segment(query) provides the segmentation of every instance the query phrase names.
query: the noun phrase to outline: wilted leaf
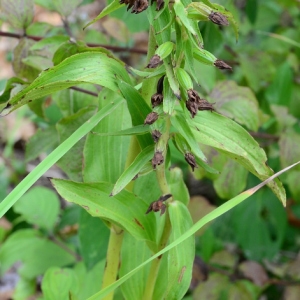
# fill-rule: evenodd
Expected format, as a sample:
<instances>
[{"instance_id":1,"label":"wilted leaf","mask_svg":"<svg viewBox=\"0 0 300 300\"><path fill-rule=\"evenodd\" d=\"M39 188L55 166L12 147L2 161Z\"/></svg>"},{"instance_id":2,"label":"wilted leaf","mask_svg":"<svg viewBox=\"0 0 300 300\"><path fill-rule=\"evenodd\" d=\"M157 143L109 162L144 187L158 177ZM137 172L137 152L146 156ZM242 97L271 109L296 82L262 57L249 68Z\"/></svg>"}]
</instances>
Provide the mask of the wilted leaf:
<instances>
[{"instance_id":1,"label":"wilted leaf","mask_svg":"<svg viewBox=\"0 0 300 300\"><path fill-rule=\"evenodd\" d=\"M5 15L7 21L14 27L18 29L26 29L31 22L32 22L34 15L34 1L32 0L2 0L1 3L1 8L3 12Z\"/></svg>"},{"instance_id":2,"label":"wilted leaf","mask_svg":"<svg viewBox=\"0 0 300 300\"><path fill-rule=\"evenodd\" d=\"M239 269L243 274L246 278L248 278L255 284L259 286L263 286L267 283L268 279L269 279L266 271L258 262L254 261L244 261L239 265Z\"/></svg>"},{"instance_id":3,"label":"wilted leaf","mask_svg":"<svg viewBox=\"0 0 300 300\"><path fill-rule=\"evenodd\" d=\"M234 81L222 81L217 84L214 88L210 94L211 102L215 102L214 108L219 112L224 115L247 127L249 130L257 131L259 125L258 108L258 103L254 94L248 87L241 87L237 85Z\"/></svg>"}]
</instances>

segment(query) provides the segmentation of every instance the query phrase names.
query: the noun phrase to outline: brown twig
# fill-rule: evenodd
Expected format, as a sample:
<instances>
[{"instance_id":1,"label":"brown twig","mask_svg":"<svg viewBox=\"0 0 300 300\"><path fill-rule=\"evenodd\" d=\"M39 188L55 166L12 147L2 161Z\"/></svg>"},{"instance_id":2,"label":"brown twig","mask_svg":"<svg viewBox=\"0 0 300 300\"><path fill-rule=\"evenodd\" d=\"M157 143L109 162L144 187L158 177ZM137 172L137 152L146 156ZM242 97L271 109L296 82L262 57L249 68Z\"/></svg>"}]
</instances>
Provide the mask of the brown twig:
<instances>
[{"instance_id":1,"label":"brown twig","mask_svg":"<svg viewBox=\"0 0 300 300\"><path fill-rule=\"evenodd\" d=\"M277 141L279 138L279 136L274 135L265 133L257 132L248 132L250 133L252 137L259 138L267 140L272 140Z\"/></svg>"},{"instance_id":2,"label":"brown twig","mask_svg":"<svg viewBox=\"0 0 300 300\"><path fill-rule=\"evenodd\" d=\"M91 47L102 47L115 52L128 52L142 54L144 55L147 54L147 51L141 49L122 47L108 45L91 43L87 43L88 46ZM43 39L44 37L28 35L24 35L15 33L12 33L0 31L0 36L14 38L20 39L24 37L37 41L39 41Z\"/></svg>"},{"instance_id":3,"label":"brown twig","mask_svg":"<svg viewBox=\"0 0 300 300\"><path fill-rule=\"evenodd\" d=\"M70 87L70 89L78 91L83 93L88 94L95 97L98 97L98 93L93 92L85 89L74 86L72 87Z\"/></svg>"},{"instance_id":4,"label":"brown twig","mask_svg":"<svg viewBox=\"0 0 300 300\"><path fill-rule=\"evenodd\" d=\"M61 248L63 249L70 254L75 257L76 261L81 261L82 259L80 255L79 255L64 244L53 235L49 236L49 239Z\"/></svg>"}]
</instances>

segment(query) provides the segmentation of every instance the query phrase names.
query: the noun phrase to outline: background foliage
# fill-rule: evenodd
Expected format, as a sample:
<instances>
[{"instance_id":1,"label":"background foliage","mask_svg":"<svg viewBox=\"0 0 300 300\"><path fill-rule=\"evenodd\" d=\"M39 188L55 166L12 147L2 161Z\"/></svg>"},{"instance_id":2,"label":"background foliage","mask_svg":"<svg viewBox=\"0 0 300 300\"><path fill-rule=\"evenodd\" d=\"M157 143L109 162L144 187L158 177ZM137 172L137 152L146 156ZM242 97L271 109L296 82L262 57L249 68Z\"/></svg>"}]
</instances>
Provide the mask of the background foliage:
<instances>
[{"instance_id":1,"label":"background foliage","mask_svg":"<svg viewBox=\"0 0 300 300\"><path fill-rule=\"evenodd\" d=\"M65 178L84 183L80 200L66 190L63 198L79 204L87 193L93 193L95 200L100 194L105 201L104 189L111 190L125 168L130 136L108 136L104 134L127 129L130 122L134 125L141 124L145 119L131 119L124 100L113 92L120 88L123 95L131 95L132 99L139 97L131 87L128 72L122 71L118 59L111 58L101 66L95 65L97 58L107 54L96 49L91 57L84 43L108 45L118 58L136 69L143 69L148 63L145 55L136 53L146 51L147 35L142 34L149 29L145 11L137 15L129 14L124 7L82 31L82 29L106 4L99 1L22 1L1 0L2 32L22 34L25 27L27 36L44 37L40 41L25 37L19 38L13 49L8 49L3 58L12 65L15 77L8 75L0 81L3 93L0 97L1 110L11 95L16 108L23 101L29 104L1 120L0 201L40 161L66 139L98 110L113 111L57 162L57 166L44 176ZM157 183L151 174L137 179L133 193L123 191L116 196L120 211L114 216L105 212L105 205L95 201L95 212L99 209L105 221L93 217L83 208L60 199L46 180L41 181L22 197L7 213L0 223L0 271L4 284L11 274L18 274L13 299L25 299L33 295L40 299L68 299L70 290L72 299L86 299L100 290L109 236L109 231L104 222L113 220L128 230L124 237L120 275L124 275L149 257L150 250L155 247L155 233L159 231L161 219L154 214L144 215L150 203L160 196L155 187ZM206 49L233 67L233 72L223 72L213 67L196 62L194 69L199 85L196 89L223 115L236 121L254 137L266 151L269 165L275 172L299 160L300 154L300 98L300 27L299 4L295 1L216 1L228 9L239 25L239 38L237 44L233 27L223 28L209 22L199 22ZM263 188L248 200L196 233L196 252L191 285L184 299L232 299L257 299L261 296L271 299L296 299L299 294L299 258L300 188L298 182L300 166L281 176L288 198L286 210L269 189ZM167 174L172 192L186 204L195 222L219 205L260 181L234 160L238 157L247 161L243 152L229 160L227 154L242 143L237 136L229 136L234 143L223 146L214 144L205 135L217 124L224 135L236 125L219 115L212 117L205 112L194 120L206 128L203 132L196 133L203 142L201 148L212 168L219 170L219 175L198 167L192 175L179 151L171 144L171 165L178 166ZM135 298L141 300L144 290L139 278L148 275L149 268L145 267L117 290L114 299L132 299L132 290L136 285ZM41 71L54 65L65 72L74 71L68 80L51 82L51 70L39 76L34 89L28 88L17 94L23 84L34 80ZM145 218L137 220L146 230L139 230L118 218L125 209L134 218L128 199L133 202L139 199L138 209ZM122 84L117 84L106 66L112 66L122 75ZM269 177L266 166L257 161L259 179ZM82 79L80 67L95 66L96 71ZM92 92L88 94L73 89L60 90L62 86L70 87L79 82L84 83L79 87ZM38 20L38 13L44 13L55 20L51 23ZM156 286L154 295L158 300L168 287ZM149 144L149 135L140 135L139 142L145 149ZM104 187L94 186L90 181L107 181L113 185ZM178 232L190 227L192 221L187 219ZM49 78L48 88L39 87L39 82ZM103 88L98 98L99 87L93 84L99 84L114 91ZM46 89L58 89L48 97ZM149 162L149 153L145 151L143 159ZM179 223L174 212L173 226ZM182 176L192 196L190 200ZM114 107L104 99L113 99ZM105 172L99 170L98 165L102 165ZM141 115L150 112L145 108ZM171 125L176 128L176 118ZM59 179L54 184L59 189ZM40 100L30 102L34 97ZM212 146L222 151L217 152Z\"/></svg>"}]
</instances>

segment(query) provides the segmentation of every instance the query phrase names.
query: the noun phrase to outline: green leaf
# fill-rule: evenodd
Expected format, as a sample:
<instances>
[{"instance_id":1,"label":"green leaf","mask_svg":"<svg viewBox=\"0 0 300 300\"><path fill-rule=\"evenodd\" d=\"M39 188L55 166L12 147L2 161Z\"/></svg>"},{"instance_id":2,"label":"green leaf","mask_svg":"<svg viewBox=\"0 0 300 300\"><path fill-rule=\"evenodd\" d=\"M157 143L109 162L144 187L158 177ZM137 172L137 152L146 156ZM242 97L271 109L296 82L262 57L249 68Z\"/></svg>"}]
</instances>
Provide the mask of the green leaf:
<instances>
[{"instance_id":1,"label":"green leaf","mask_svg":"<svg viewBox=\"0 0 300 300\"><path fill-rule=\"evenodd\" d=\"M141 241L136 239L127 233L125 233L124 238L122 245L121 260L122 261L119 274L121 277L129 272L133 269L138 266L150 256L151 256L151 252L144 241ZM127 299L134 300L138 300L143 299L144 291L146 284L146 280L148 276L149 272L150 266L147 266L139 271L123 284L121 288L123 296Z\"/></svg>"},{"instance_id":2,"label":"green leaf","mask_svg":"<svg viewBox=\"0 0 300 300\"><path fill-rule=\"evenodd\" d=\"M2 272L4 272L9 269L12 265L18 261L22 261L22 266L19 271L24 278L31 279L46 272L47 269L52 266L65 266L75 262L75 257L64 250L64 249L43 237L36 231L31 229L22 229L24 230L19 230L11 235L9 237L1 247L0 252L0 257ZM63 244L64 248L69 246ZM38 255L42 253L44 255Z\"/></svg>"},{"instance_id":3,"label":"green leaf","mask_svg":"<svg viewBox=\"0 0 300 300\"><path fill-rule=\"evenodd\" d=\"M300 174L300 171L293 171L295 170L291 171L287 174L287 178L286 181L290 191L295 201L299 202L300 200L300 186L298 183L299 178Z\"/></svg>"},{"instance_id":4,"label":"green leaf","mask_svg":"<svg viewBox=\"0 0 300 300\"><path fill-rule=\"evenodd\" d=\"M55 51L60 47L60 45L68 41L69 39L69 37L68 36L60 35L54 35L56 36L47 37L35 43L30 49L31 51L35 51L35 53L43 54L49 56L51 55L52 56Z\"/></svg>"},{"instance_id":5,"label":"green leaf","mask_svg":"<svg viewBox=\"0 0 300 300\"><path fill-rule=\"evenodd\" d=\"M186 120L182 114L177 114L171 117L171 123L185 139L188 143L194 154L206 163L207 160L204 154L201 150L189 125Z\"/></svg>"},{"instance_id":6,"label":"green leaf","mask_svg":"<svg viewBox=\"0 0 300 300\"><path fill-rule=\"evenodd\" d=\"M173 197L173 199L177 200L187 205L190 199L189 192L183 178L182 170L177 167L175 167L170 169L170 171L166 173L167 177L168 184L171 191L171 193Z\"/></svg>"},{"instance_id":7,"label":"green leaf","mask_svg":"<svg viewBox=\"0 0 300 300\"><path fill-rule=\"evenodd\" d=\"M64 142L60 145L45 159L29 174L21 181L18 185L0 204L0 217L2 217L17 200L56 162L85 135L94 128L96 124L113 111L120 105L122 101L115 100L112 104L107 106L102 109L89 120L89 121L84 124L77 130Z\"/></svg>"},{"instance_id":8,"label":"green leaf","mask_svg":"<svg viewBox=\"0 0 300 300\"><path fill-rule=\"evenodd\" d=\"M246 14L249 20L252 24L254 24L256 20L258 11L258 1L256 0L246 1L246 6L245 8Z\"/></svg>"},{"instance_id":9,"label":"green leaf","mask_svg":"<svg viewBox=\"0 0 300 300\"><path fill-rule=\"evenodd\" d=\"M123 6L118 0L113 0L110 4L105 7L97 17L92 20L92 21L85 25L83 29L85 29L90 25L94 23L98 20L99 20L105 16L118 9Z\"/></svg>"},{"instance_id":10,"label":"green leaf","mask_svg":"<svg viewBox=\"0 0 300 300\"><path fill-rule=\"evenodd\" d=\"M248 171L244 167L233 160L229 159L225 164L222 169L220 176L213 182L214 187L217 193L221 198L225 199L229 199L233 197L245 189L247 183L247 179Z\"/></svg>"},{"instance_id":11,"label":"green leaf","mask_svg":"<svg viewBox=\"0 0 300 300\"><path fill-rule=\"evenodd\" d=\"M79 51L77 43L69 40L61 44L55 52L52 59L54 66L58 65L60 63L65 59L69 57L78 53Z\"/></svg>"},{"instance_id":12,"label":"green leaf","mask_svg":"<svg viewBox=\"0 0 300 300\"><path fill-rule=\"evenodd\" d=\"M74 271L74 270L67 268L62 269L57 267L53 267L48 269L43 278L42 284L41 286L42 290L45 300L58 299L65 300L69 300L69 292L78 293L78 280Z\"/></svg>"},{"instance_id":13,"label":"green leaf","mask_svg":"<svg viewBox=\"0 0 300 300\"><path fill-rule=\"evenodd\" d=\"M17 87L22 87L22 85L27 84L23 80L16 77L13 77L7 80L5 88L3 92L0 96L0 109L2 109L4 104L8 101L10 97L10 93Z\"/></svg>"},{"instance_id":14,"label":"green leaf","mask_svg":"<svg viewBox=\"0 0 300 300\"><path fill-rule=\"evenodd\" d=\"M82 181L82 169L83 159L82 154L85 142L85 136L73 146L57 163L60 168L66 173L71 180ZM80 110L76 113L70 116L64 118L59 122L57 123L56 127L59 134L61 144L64 141L75 131L84 123L88 121L96 111L96 106L88 106Z\"/></svg>"},{"instance_id":15,"label":"green leaf","mask_svg":"<svg viewBox=\"0 0 300 300\"><path fill-rule=\"evenodd\" d=\"M164 95L163 102L163 109L164 113L171 115L173 112L177 99L171 89L168 79L165 76L163 83L163 97Z\"/></svg>"},{"instance_id":16,"label":"green leaf","mask_svg":"<svg viewBox=\"0 0 300 300\"><path fill-rule=\"evenodd\" d=\"M211 102L217 103L214 106L216 111L228 117L245 126L249 129L254 131L258 131L259 121L259 112L258 103L256 98L254 94L249 88L245 87L240 87L233 81L223 81L218 83L210 93Z\"/></svg>"},{"instance_id":17,"label":"green leaf","mask_svg":"<svg viewBox=\"0 0 300 300\"><path fill-rule=\"evenodd\" d=\"M179 1L175 0L173 7L177 16L181 21L183 24L187 29L189 31L194 35L196 35L196 33L191 25L189 18L188 20L187 14L185 10L184 5Z\"/></svg>"},{"instance_id":18,"label":"green leaf","mask_svg":"<svg viewBox=\"0 0 300 300\"><path fill-rule=\"evenodd\" d=\"M34 13L34 1L32 0L2 0L1 3L1 7L2 13L4 13L6 19L11 25L17 29L26 29L31 22L33 21Z\"/></svg>"},{"instance_id":19,"label":"green leaf","mask_svg":"<svg viewBox=\"0 0 300 300\"><path fill-rule=\"evenodd\" d=\"M100 136L93 134L88 134L84 148L83 180L86 182L105 181L115 183L120 176L124 171L128 148L129 148L130 137L114 136ZM101 92L99 100L99 109L102 109L110 105L110 101L121 101L122 103L113 113L108 116L94 128L94 131L100 133L115 132L131 126L130 117L125 100L120 97L120 95L111 91L106 89ZM120 149L117 151L110 151L113 149ZM117 117L118 122L115 121Z\"/></svg>"},{"instance_id":20,"label":"green leaf","mask_svg":"<svg viewBox=\"0 0 300 300\"><path fill-rule=\"evenodd\" d=\"M147 202L124 190L118 194L112 197L109 196L113 186L112 184L106 182L88 183L79 183L58 179L52 179L52 183L60 195L68 201L82 206L89 213L93 216L97 216L114 223L126 230L136 238L139 239L151 241L155 241L155 214L147 215L145 213L149 207Z\"/></svg>"},{"instance_id":21,"label":"green leaf","mask_svg":"<svg viewBox=\"0 0 300 300\"><path fill-rule=\"evenodd\" d=\"M106 54L94 52L86 52L74 55L66 59L58 65L50 69L43 71L37 79L10 99L5 110L2 114L7 113L20 107L32 100L37 99L60 90L65 89L74 85L84 83L92 83L101 85L113 90L117 90L116 75L122 79L122 80L129 81L129 77L123 65L113 58L107 56ZM98 72L100 68L102 72Z\"/></svg>"},{"instance_id":22,"label":"green leaf","mask_svg":"<svg viewBox=\"0 0 300 300\"><path fill-rule=\"evenodd\" d=\"M146 265L155 259L160 256L189 238L205 225L220 216L227 212L248 198L265 185L283 173L298 165L300 162L299 160L298 162L288 167L273 175L263 182L256 186L248 190L233 198L206 215L200 220L183 233L179 238L172 242L163 249L159 251L150 258L112 284L106 288L95 294L86 300L96 300L101 299L119 286L127 280L134 274Z\"/></svg>"},{"instance_id":23,"label":"green leaf","mask_svg":"<svg viewBox=\"0 0 300 300\"><path fill-rule=\"evenodd\" d=\"M26 299L30 299L36 292L36 278L28 280L28 279L21 277L19 277L19 279L14 291L13 295L13 299L21 299L19 300Z\"/></svg>"},{"instance_id":24,"label":"green leaf","mask_svg":"<svg viewBox=\"0 0 300 300\"><path fill-rule=\"evenodd\" d=\"M213 112L204 111L197 114L194 119L189 121L193 132L197 142L213 147L222 152L223 152L235 160L256 176L262 180L266 179L274 173L266 164L267 158L263 149L259 147L258 143L254 140L246 130L233 121L223 116ZM268 183L268 185L281 202L285 205L286 199L285 191L279 179Z\"/></svg>"},{"instance_id":25,"label":"green leaf","mask_svg":"<svg viewBox=\"0 0 300 300\"><path fill-rule=\"evenodd\" d=\"M300 149L299 145L300 141L300 135L293 131L291 130L281 134L279 141L280 155L281 166L284 167L288 166L292 162L294 162L298 160L300 156ZM297 170L300 170L299 166L298 168L297 166Z\"/></svg>"},{"instance_id":26,"label":"green leaf","mask_svg":"<svg viewBox=\"0 0 300 300\"><path fill-rule=\"evenodd\" d=\"M58 135L56 128L53 126L51 126L43 130L41 128L37 130L35 134L31 137L26 145L25 156L25 158L27 162L33 160L39 156L41 154L48 151L49 150L51 150L57 146L59 142Z\"/></svg>"},{"instance_id":27,"label":"green leaf","mask_svg":"<svg viewBox=\"0 0 300 300\"><path fill-rule=\"evenodd\" d=\"M154 290L154 299L182 299L190 285L195 252L195 244L194 237L192 234L185 242L173 248L166 254L162 256L163 261L162 262ZM170 244L192 227L193 222L186 206L182 202L174 201L169 204L168 208L172 229L170 237Z\"/></svg>"},{"instance_id":28,"label":"green leaf","mask_svg":"<svg viewBox=\"0 0 300 300\"><path fill-rule=\"evenodd\" d=\"M140 135L144 134L149 133L150 130L149 125L139 125L130 128L114 132L108 132L104 133L92 132L92 134L95 134L99 136L115 136L136 135Z\"/></svg>"},{"instance_id":29,"label":"green leaf","mask_svg":"<svg viewBox=\"0 0 300 300\"><path fill-rule=\"evenodd\" d=\"M141 170L148 161L153 157L154 149L154 145L150 145L142 150L137 156L132 163L122 174L117 181L111 193L112 197L113 196L117 194L126 187L126 186Z\"/></svg>"},{"instance_id":30,"label":"green leaf","mask_svg":"<svg viewBox=\"0 0 300 300\"><path fill-rule=\"evenodd\" d=\"M82 210L79 222L79 230L78 234L80 243L80 251L84 261L87 271L91 270L98 262L104 259L106 255L109 236L109 230L100 218L93 217L84 210Z\"/></svg>"},{"instance_id":31,"label":"green leaf","mask_svg":"<svg viewBox=\"0 0 300 300\"><path fill-rule=\"evenodd\" d=\"M120 90L123 96L127 101L127 105L131 116L133 126L137 126L143 124L146 117L151 111L150 107L148 106L143 98L135 88L123 81L120 81L118 84ZM153 144L153 140L149 132L149 134L142 135L136 136L142 149L152 144Z\"/></svg>"},{"instance_id":32,"label":"green leaf","mask_svg":"<svg viewBox=\"0 0 300 300\"><path fill-rule=\"evenodd\" d=\"M30 224L36 225L40 227L49 231L53 231L54 226L57 220L60 208L60 203L56 193L49 189L44 187L33 187L30 191L20 198L19 202L15 204L13 208L15 212L21 214L24 220Z\"/></svg>"}]
</instances>

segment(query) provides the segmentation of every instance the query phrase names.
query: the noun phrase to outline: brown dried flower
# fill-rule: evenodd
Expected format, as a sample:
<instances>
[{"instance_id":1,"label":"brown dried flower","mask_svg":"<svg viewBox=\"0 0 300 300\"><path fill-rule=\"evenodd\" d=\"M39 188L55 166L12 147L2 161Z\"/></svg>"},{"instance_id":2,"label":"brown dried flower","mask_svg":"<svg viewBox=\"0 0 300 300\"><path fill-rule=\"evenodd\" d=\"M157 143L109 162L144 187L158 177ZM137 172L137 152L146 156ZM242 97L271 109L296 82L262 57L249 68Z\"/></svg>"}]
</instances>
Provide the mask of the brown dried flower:
<instances>
[{"instance_id":1,"label":"brown dried flower","mask_svg":"<svg viewBox=\"0 0 300 300\"><path fill-rule=\"evenodd\" d=\"M152 137L155 143L157 143L161 135L162 135L160 131L156 130L153 130L152 133Z\"/></svg>"},{"instance_id":2,"label":"brown dried flower","mask_svg":"<svg viewBox=\"0 0 300 300\"><path fill-rule=\"evenodd\" d=\"M162 61L159 55L155 54L150 60L148 65L145 67L150 68L155 68L161 64L162 62Z\"/></svg>"},{"instance_id":3,"label":"brown dried flower","mask_svg":"<svg viewBox=\"0 0 300 300\"><path fill-rule=\"evenodd\" d=\"M164 161L164 156L163 158L162 152L157 152L159 151L155 152L154 156L152 160L152 163L153 169L157 169L156 168L157 165L161 165Z\"/></svg>"},{"instance_id":4,"label":"brown dried flower","mask_svg":"<svg viewBox=\"0 0 300 300\"><path fill-rule=\"evenodd\" d=\"M185 154L185 159L187 162L191 167L194 172L194 169L198 167L197 163L196 162L195 158L193 154L188 152L188 153Z\"/></svg>"},{"instance_id":5,"label":"brown dried flower","mask_svg":"<svg viewBox=\"0 0 300 300\"><path fill-rule=\"evenodd\" d=\"M171 194L167 194L167 195L162 196L156 201L152 202L146 212L146 214L147 214L152 211L156 212L161 211L160 215L162 215L164 214L166 209L166 205L163 202L167 200L169 198L173 196Z\"/></svg>"},{"instance_id":6,"label":"brown dried flower","mask_svg":"<svg viewBox=\"0 0 300 300\"><path fill-rule=\"evenodd\" d=\"M152 95L151 100L152 106L153 108L159 105L163 102L163 95L159 93L155 93L157 94Z\"/></svg>"},{"instance_id":7,"label":"brown dried flower","mask_svg":"<svg viewBox=\"0 0 300 300\"><path fill-rule=\"evenodd\" d=\"M148 124L149 125L153 124L158 118L158 114L156 112L152 112L148 114L144 122L144 125Z\"/></svg>"},{"instance_id":8,"label":"brown dried flower","mask_svg":"<svg viewBox=\"0 0 300 300\"><path fill-rule=\"evenodd\" d=\"M186 101L186 107L190 112L193 119L197 113L198 109L198 105L197 102L193 101L189 99L190 100Z\"/></svg>"},{"instance_id":9,"label":"brown dried flower","mask_svg":"<svg viewBox=\"0 0 300 300\"><path fill-rule=\"evenodd\" d=\"M222 14L218 12L210 12L212 13L208 16L209 20L218 25L228 26L229 24L227 17Z\"/></svg>"},{"instance_id":10,"label":"brown dried flower","mask_svg":"<svg viewBox=\"0 0 300 300\"><path fill-rule=\"evenodd\" d=\"M225 63L224 61L217 59L214 63L215 66L220 69L225 69L232 70L232 67Z\"/></svg>"},{"instance_id":11,"label":"brown dried flower","mask_svg":"<svg viewBox=\"0 0 300 300\"><path fill-rule=\"evenodd\" d=\"M186 107L190 112L193 119L197 113L198 110L202 111L203 110L210 110L210 111L214 110L214 109L211 103L204 99L201 99L197 92L195 90L191 89L187 91L189 99L186 102Z\"/></svg>"},{"instance_id":12,"label":"brown dried flower","mask_svg":"<svg viewBox=\"0 0 300 300\"><path fill-rule=\"evenodd\" d=\"M135 13L136 14L140 13L146 9L148 8L149 4L150 3L146 0L120 0L120 4L124 4L129 6L127 6L127 12L131 7L132 9L131 13Z\"/></svg>"}]
</instances>

